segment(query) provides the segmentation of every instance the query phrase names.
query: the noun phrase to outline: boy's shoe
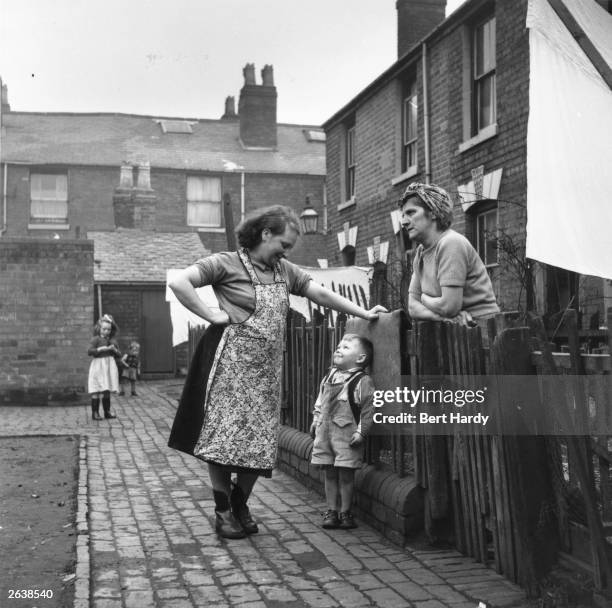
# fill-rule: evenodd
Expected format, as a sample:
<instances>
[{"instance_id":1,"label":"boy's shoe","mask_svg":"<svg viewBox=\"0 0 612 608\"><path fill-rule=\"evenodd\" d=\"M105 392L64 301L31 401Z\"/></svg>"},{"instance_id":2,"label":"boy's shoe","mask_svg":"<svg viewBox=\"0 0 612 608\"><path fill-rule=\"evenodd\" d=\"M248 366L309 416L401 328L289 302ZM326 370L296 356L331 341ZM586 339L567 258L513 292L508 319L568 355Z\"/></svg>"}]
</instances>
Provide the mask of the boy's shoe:
<instances>
[{"instance_id":1,"label":"boy's shoe","mask_svg":"<svg viewBox=\"0 0 612 608\"><path fill-rule=\"evenodd\" d=\"M125 394L124 390L120 390L118 393L119 396L124 396Z\"/></svg>"},{"instance_id":2,"label":"boy's shoe","mask_svg":"<svg viewBox=\"0 0 612 608\"><path fill-rule=\"evenodd\" d=\"M323 518L322 527L326 529L334 529L340 527L340 521L338 517L338 511L330 509L322 514Z\"/></svg>"},{"instance_id":3,"label":"boy's shoe","mask_svg":"<svg viewBox=\"0 0 612 608\"><path fill-rule=\"evenodd\" d=\"M348 512L341 512L339 515L339 527L342 529L353 529L357 527L357 525L354 520L354 518L351 512L347 511Z\"/></svg>"},{"instance_id":4,"label":"boy's shoe","mask_svg":"<svg viewBox=\"0 0 612 608\"><path fill-rule=\"evenodd\" d=\"M131 392L131 396L137 396L137 392L135 390Z\"/></svg>"}]
</instances>

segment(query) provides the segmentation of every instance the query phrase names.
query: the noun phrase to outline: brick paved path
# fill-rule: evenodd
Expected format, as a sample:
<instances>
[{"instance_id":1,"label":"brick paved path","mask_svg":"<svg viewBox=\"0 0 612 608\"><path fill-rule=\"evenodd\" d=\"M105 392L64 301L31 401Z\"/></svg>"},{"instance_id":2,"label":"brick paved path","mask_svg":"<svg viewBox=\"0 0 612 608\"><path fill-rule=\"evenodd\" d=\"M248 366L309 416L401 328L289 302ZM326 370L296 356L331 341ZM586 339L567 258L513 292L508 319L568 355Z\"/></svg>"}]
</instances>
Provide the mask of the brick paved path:
<instances>
[{"instance_id":1,"label":"brick paved path","mask_svg":"<svg viewBox=\"0 0 612 608\"><path fill-rule=\"evenodd\" d=\"M280 607L352 607L476 608L481 600L489 606L527 606L522 591L493 571L453 551L400 549L362 522L356 531L322 530L319 525L324 502L287 475L276 471L272 479L259 479L249 505L260 526L260 533L242 540L218 540L213 527L214 504L205 465L165 446L180 386L174 381L141 383L138 397L113 397L113 404L119 416L117 420L93 422L84 406L34 408L2 407L2 435L79 433L87 439L90 601L76 594L75 607L105 608ZM82 572L87 565L87 555L78 554Z\"/></svg>"}]
</instances>

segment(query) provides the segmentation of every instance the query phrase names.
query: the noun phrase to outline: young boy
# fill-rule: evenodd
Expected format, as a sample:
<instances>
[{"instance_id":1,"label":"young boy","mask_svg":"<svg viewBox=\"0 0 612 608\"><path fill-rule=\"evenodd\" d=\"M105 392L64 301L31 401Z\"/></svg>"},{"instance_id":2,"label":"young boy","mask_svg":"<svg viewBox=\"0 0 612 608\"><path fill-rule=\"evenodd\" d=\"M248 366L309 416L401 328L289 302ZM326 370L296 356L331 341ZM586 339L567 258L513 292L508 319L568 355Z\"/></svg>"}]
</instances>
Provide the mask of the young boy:
<instances>
[{"instance_id":1,"label":"young boy","mask_svg":"<svg viewBox=\"0 0 612 608\"><path fill-rule=\"evenodd\" d=\"M322 382L319 394L314 406L314 419L309 431L314 439L311 463L325 466L325 492L328 509L323 515L323 528L329 529L336 528L351 529L357 527L351 512L353 498L355 470L362 466L364 439L372 426L374 385L371 378L363 371L373 358L373 344L367 339L356 334L345 334L333 354L333 366ZM341 510L338 515L338 502Z\"/></svg>"}]
</instances>

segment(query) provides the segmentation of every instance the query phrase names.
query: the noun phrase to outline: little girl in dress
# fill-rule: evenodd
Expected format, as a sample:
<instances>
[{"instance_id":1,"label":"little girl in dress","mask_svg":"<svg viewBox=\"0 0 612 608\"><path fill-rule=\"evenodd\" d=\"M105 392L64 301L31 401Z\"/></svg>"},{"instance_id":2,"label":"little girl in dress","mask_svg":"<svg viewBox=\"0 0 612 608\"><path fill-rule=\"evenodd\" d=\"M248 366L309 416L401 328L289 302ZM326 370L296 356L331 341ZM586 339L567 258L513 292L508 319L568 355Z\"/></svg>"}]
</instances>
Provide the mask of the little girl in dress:
<instances>
[{"instance_id":1,"label":"little girl in dress","mask_svg":"<svg viewBox=\"0 0 612 608\"><path fill-rule=\"evenodd\" d=\"M88 350L88 355L93 357L89 370L88 383L88 391L91 395L92 419L101 420L99 409L100 400L102 400L105 419L113 419L117 417L110 410L110 392L118 392L119 388L118 368L115 359L121 356L117 343L113 338L117 331L117 326L112 316L105 314L96 324L94 328L94 334Z\"/></svg>"}]
</instances>

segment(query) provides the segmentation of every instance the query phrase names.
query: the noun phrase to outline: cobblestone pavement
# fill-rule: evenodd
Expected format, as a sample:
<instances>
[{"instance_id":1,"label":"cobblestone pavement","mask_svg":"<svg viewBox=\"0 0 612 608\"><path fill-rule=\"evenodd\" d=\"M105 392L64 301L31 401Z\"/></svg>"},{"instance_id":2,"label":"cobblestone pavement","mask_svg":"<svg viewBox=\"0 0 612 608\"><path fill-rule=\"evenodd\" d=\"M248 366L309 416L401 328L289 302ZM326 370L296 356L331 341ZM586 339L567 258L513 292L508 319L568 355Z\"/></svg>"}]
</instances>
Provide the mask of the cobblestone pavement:
<instances>
[{"instance_id":1,"label":"cobblestone pavement","mask_svg":"<svg viewBox=\"0 0 612 608\"><path fill-rule=\"evenodd\" d=\"M214 503L204 463L168 448L166 444L179 390L177 381L140 383L137 397L112 397L119 418L94 422L85 406L57 407L2 407L2 435L77 434L86 437L89 555L78 554L82 572L89 558L89 598L77 595L74 608L90 606L94 608L290 607L352 607L477 608L481 600L488 606L527 606L522 591L503 577L454 551L420 550L395 546L362 521L356 531L321 530L320 513L325 507L321 497L278 470L271 479L259 479L249 504L260 525L260 534L233 541L218 539L213 528Z\"/></svg>"}]
</instances>

